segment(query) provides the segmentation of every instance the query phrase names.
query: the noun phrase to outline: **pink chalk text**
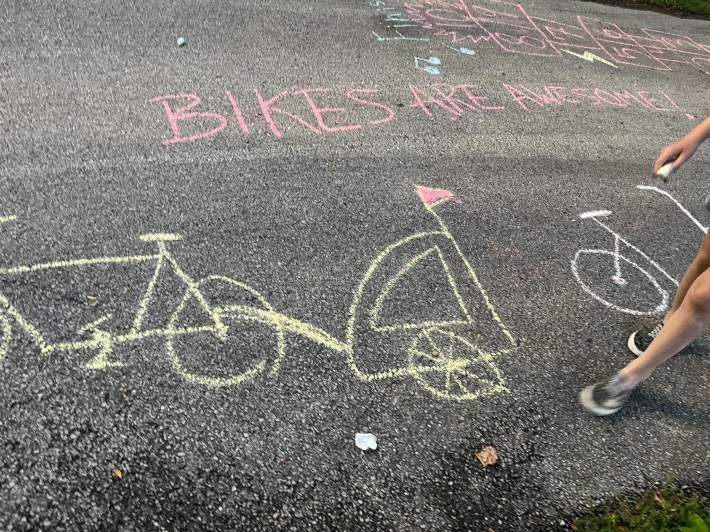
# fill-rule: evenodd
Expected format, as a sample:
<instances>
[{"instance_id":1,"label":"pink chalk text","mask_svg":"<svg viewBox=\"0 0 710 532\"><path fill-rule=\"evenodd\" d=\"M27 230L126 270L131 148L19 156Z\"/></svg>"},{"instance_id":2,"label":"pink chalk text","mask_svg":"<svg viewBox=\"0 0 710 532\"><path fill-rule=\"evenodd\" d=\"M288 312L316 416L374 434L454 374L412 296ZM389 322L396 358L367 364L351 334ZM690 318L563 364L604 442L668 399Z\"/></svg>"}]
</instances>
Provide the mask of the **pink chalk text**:
<instances>
[{"instance_id":1,"label":"pink chalk text","mask_svg":"<svg viewBox=\"0 0 710 532\"><path fill-rule=\"evenodd\" d=\"M492 117L500 113L515 112L553 112L556 108L581 106L596 109L627 108L646 112L687 114L666 91L625 90L591 87L574 87L555 85L534 86L512 83L502 83L496 96L472 83L458 84L436 83L426 86L411 83L389 97L397 103L387 103L387 96L376 88L366 87L339 89L322 87L280 91L267 94L255 89L253 99L239 101L232 91L225 91L225 101L217 109L203 110L202 100L195 94L165 95L150 99L148 103L159 104L172 136L161 141L166 145L197 141L219 135L231 122L241 135L267 134L279 139L288 135L321 135L346 134L365 129L384 126L405 118L421 118L433 121L441 119L456 121L469 115L482 114Z\"/></svg>"}]
</instances>

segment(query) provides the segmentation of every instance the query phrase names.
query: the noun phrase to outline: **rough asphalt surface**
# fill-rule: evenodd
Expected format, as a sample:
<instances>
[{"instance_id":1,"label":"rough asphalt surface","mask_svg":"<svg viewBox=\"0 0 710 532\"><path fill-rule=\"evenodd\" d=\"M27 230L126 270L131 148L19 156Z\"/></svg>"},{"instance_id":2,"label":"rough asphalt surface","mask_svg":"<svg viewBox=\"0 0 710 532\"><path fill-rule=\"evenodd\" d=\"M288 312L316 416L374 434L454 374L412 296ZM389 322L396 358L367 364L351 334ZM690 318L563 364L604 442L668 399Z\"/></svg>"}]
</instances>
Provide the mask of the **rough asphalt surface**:
<instances>
[{"instance_id":1,"label":"rough asphalt surface","mask_svg":"<svg viewBox=\"0 0 710 532\"><path fill-rule=\"evenodd\" d=\"M618 415L593 418L578 405L578 390L627 363L626 336L645 317L617 311L586 294L570 266L578 249L614 250L614 236L581 212L611 210L601 221L640 251L621 244L623 286L614 284L613 252L580 255L579 280L616 306L649 313L674 286L650 260L677 281L699 247L704 234L668 196L635 187L653 184L649 170L660 148L685 133L710 111L710 23L572 1L525 1L525 13L578 28L577 15L604 21L593 28L637 35L645 28L687 36L707 46L693 65L668 61L669 71L630 63L649 61L626 49L626 64L594 62L563 52L550 56L508 52L491 40L460 40L430 28L399 0L308 2L30 2L4 1L0 37L0 246L0 348L0 530L544 530L565 528L576 513L673 476L688 485L708 485L710 344L705 338L653 375ZM709 149L702 149L664 189L705 226ZM642 92L651 104L614 105L567 90L580 104L516 102L503 83L540 92L544 86ZM148 233L179 233L183 240L165 243L175 262L165 260L141 319L141 332L126 342L156 265L147 261L76 263L74 259L155 255L157 245L137 238ZM383 250L410 235L441 229L414 190L418 186L449 190L457 198L432 207L451 234L411 240L384 257L365 286L350 327L351 303L365 274ZM414 93L434 95L433 84L470 85L488 111L473 103L417 106ZM228 333L219 338L211 317L185 287L173 264L195 281L217 275L197 290L213 309L224 309ZM175 112L181 139L222 127L220 117L184 113L218 113L228 124L212 136L176 144L165 106ZM272 110L276 136L258 102L256 90L265 101L289 91L273 105L309 123ZM426 351L426 334L450 342L462 355ZM376 434L380 448L364 453L353 444L357 431ZM488 444L498 449L499 463L484 469L474 454ZM516 8L484 0L467 8L479 17L493 16L481 7L517 13ZM465 266L465 257L512 340L506 337ZM316 118L300 88L331 89L309 94L318 108L343 108ZM460 18L461 9L438 5L438 18ZM202 104L179 113L194 98L150 99L191 93ZM470 315L464 320L450 278ZM103 355L103 369L86 368ZM51 264L28 272L15 267Z\"/></svg>"}]
</instances>

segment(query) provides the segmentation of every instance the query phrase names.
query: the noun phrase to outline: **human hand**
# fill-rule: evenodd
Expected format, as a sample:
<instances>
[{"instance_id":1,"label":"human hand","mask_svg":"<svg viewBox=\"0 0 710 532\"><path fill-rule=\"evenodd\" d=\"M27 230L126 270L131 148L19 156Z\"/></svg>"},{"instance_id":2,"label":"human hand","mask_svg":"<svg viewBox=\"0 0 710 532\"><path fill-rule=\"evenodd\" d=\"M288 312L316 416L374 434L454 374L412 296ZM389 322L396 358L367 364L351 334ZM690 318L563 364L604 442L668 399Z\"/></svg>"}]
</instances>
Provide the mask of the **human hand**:
<instances>
[{"instance_id":1,"label":"human hand","mask_svg":"<svg viewBox=\"0 0 710 532\"><path fill-rule=\"evenodd\" d=\"M686 161L693 155L702 142L689 135L674 143L667 146L661 151L659 156L654 165L653 174L656 175L661 168L666 164L672 162L672 171L675 172Z\"/></svg>"}]
</instances>

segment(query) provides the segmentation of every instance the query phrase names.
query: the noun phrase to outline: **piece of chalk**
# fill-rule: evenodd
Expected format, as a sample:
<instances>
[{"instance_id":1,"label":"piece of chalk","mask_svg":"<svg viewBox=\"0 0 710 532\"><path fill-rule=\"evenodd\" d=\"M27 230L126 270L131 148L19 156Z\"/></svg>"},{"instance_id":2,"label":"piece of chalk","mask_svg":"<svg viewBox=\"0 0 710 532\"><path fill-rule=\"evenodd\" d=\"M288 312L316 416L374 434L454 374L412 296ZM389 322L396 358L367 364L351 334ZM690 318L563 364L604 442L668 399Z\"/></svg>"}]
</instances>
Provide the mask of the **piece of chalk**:
<instances>
[{"instance_id":1,"label":"piece of chalk","mask_svg":"<svg viewBox=\"0 0 710 532\"><path fill-rule=\"evenodd\" d=\"M666 181L669 176L673 171L673 163L667 163L659 169L656 175Z\"/></svg>"},{"instance_id":2,"label":"piece of chalk","mask_svg":"<svg viewBox=\"0 0 710 532\"><path fill-rule=\"evenodd\" d=\"M179 47L185 45L186 40L182 37L179 37L177 40L177 44Z\"/></svg>"}]
</instances>

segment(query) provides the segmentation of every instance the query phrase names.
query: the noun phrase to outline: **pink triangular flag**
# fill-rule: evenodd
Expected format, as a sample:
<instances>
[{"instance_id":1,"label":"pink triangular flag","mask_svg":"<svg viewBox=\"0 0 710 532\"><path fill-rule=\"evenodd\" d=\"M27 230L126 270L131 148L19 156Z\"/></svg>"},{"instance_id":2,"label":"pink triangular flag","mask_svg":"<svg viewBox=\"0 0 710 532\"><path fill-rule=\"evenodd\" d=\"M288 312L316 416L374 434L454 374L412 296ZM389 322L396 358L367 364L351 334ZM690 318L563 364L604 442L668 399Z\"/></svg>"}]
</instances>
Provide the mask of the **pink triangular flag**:
<instances>
[{"instance_id":1,"label":"pink triangular flag","mask_svg":"<svg viewBox=\"0 0 710 532\"><path fill-rule=\"evenodd\" d=\"M436 203L442 200L454 198L454 195L450 191L442 189L435 189L424 187L417 187L416 190L420 198L427 207L432 207Z\"/></svg>"}]
</instances>

